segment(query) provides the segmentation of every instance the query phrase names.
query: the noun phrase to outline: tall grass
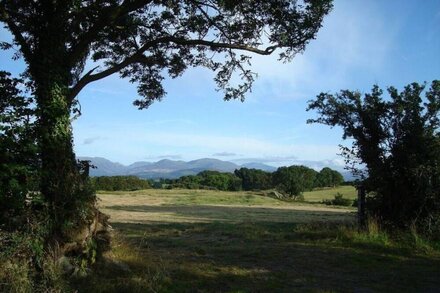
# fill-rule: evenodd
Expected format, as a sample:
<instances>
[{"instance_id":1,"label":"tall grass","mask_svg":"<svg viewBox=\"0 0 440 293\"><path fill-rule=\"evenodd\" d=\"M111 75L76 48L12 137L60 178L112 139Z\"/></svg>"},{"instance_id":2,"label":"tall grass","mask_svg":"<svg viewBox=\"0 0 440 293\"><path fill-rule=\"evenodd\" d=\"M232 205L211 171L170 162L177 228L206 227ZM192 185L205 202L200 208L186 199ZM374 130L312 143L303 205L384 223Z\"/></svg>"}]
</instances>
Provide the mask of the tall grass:
<instances>
[{"instance_id":1,"label":"tall grass","mask_svg":"<svg viewBox=\"0 0 440 293\"><path fill-rule=\"evenodd\" d=\"M62 270L57 262L49 256L46 256L41 268L41 271L37 272L36 269L32 266L30 261L24 259L0 260L0 292L11 292L30 293L39 292L50 293L73 292L70 289L66 280L62 274Z\"/></svg>"},{"instance_id":2,"label":"tall grass","mask_svg":"<svg viewBox=\"0 0 440 293\"><path fill-rule=\"evenodd\" d=\"M361 230L356 227L355 229L347 230L345 232L352 240L352 241L356 243L371 244L379 245L383 247L387 247L391 245L389 234L381 228L380 223L376 218L369 217L367 221L365 230Z\"/></svg>"}]
</instances>

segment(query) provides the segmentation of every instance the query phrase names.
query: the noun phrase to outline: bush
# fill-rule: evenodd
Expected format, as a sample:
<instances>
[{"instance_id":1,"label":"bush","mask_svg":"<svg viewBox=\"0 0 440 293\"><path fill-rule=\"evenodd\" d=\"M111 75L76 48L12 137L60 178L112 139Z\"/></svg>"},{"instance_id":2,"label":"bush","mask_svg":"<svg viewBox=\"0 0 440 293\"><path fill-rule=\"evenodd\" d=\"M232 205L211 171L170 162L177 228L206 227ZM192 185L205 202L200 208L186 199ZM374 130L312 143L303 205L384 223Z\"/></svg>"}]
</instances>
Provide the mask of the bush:
<instances>
[{"instance_id":1,"label":"bush","mask_svg":"<svg viewBox=\"0 0 440 293\"><path fill-rule=\"evenodd\" d=\"M90 179L97 190L114 191L134 191L138 190L151 188L150 182L146 180L139 178L135 176L103 176L99 177L94 177Z\"/></svg>"},{"instance_id":2,"label":"bush","mask_svg":"<svg viewBox=\"0 0 440 293\"><path fill-rule=\"evenodd\" d=\"M336 195L335 195L333 200L324 200L323 203L327 205L348 206L353 206L353 203L354 201L350 199L345 198L344 199L342 194L338 192Z\"/></svg>"}]
</instances>

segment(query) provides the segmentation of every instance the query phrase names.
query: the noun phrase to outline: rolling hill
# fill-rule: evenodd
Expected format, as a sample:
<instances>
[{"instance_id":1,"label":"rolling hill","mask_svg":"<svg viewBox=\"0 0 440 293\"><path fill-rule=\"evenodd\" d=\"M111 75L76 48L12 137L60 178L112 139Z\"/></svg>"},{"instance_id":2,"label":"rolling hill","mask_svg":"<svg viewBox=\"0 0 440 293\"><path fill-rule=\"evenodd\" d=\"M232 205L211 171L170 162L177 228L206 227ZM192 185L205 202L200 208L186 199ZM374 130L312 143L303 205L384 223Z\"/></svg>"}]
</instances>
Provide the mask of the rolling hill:
<instances>
[{"instance_id":1,"label":"rolling hill","mask_svg":"<svg viewBox=\"0 0 440 293\"><path fill-rule=\"evenodd\" d=\"M232 162L209 158L205 158L194 160L187 162L180 160L173 160L165 159L155 162L139 161L127 166L101 157L79 157L80 160L89 160L96 168L90 171L91 176L106 176L129 175L137 176L141 178L153 179L164 178L173 179L188 175L195 175L202 171L208 170L224 172L231 172L242 167L253 169L259 169L268 172L274 172L277 168L266 164L254 162L239 165ZM341 172L346 180L352 180L353 178L349 172Z\"/></svg>"}]
</instances>

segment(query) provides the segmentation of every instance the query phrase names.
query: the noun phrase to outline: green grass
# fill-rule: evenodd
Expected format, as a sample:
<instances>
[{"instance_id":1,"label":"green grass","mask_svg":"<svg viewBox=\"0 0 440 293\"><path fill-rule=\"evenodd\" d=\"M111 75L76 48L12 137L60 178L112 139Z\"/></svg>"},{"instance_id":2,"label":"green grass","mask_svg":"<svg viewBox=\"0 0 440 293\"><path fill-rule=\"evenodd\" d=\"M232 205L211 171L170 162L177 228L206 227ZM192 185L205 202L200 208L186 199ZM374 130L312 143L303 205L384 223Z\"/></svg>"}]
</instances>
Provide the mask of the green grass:
<instances>
[{"instance_id":1,"label":"green grass","mask_svg":"<svg viewBox=\"0 0 440 293\"><path fill-rule=\"evenodd\" d=\"M99 192L99 194L106 195L117 195L128 198L133 197L145 197L151 200L159 200L161 203L183 205L190 205L211 204L216 205L220 204L229 205L261 205L266 204L278 206L284 205L284 203L276 199L264 196L261 196L263 192L229 192L225 191L203 190L173 189L171 190L157 189L151 189L147 190L143 190L131 192Z\"/></svg>"},{"instance_id":2,"label":"green grass","mask_svg":"<svg viewBox=\"0 0 440 293\"><path fill-rule=\"evenodd\" d=\"M130 197L145 196L150 199L158 199L169 204L189 205L212 204L235 205L262 205L285 206L286 203L274 198L264 196L265 192L252 192L250 191L234 192L207 190L199 190L177 189L168 190L160 189L149 189L131 192L121 191L107 192L109 191L101 191L97 194L110 195L117 195L125 197ZM357 198L357 190L352 186L341 186L334 188L324 188L303 192L305 202L321 202L327 199L334 199L334 196L338 193L342 194L344 198L353 199Z\"/></svg>"},{"instance_id":3,"label":"green grass","mask_svg":"<svg viewBox=\"0 0 440 293\"><path fill-rule=\"evenodd\" d=\"M436 292L440 286L440 250L415 234L398 237L392 237L382 232L373 221L367 232L358 232L354 226L353 209L336 209L315 204L301 204L277 201L250 193L237 193L175 190L165 191L146 190L138 192L118 194L100 194L102 209L111 215L115 234L112 252L106 255L107 261L98 263L93 273L84 279L75 280L72 285L81 292L318 292ZM319 193L314 195L316 199L325 194Z\"/></svg>"},{"instance_id":4,"label":"green grass","mask_svg":"<svg viewBox=\"0 0 440 293\"><path fill-rule=\"evenodd\" d=\"M308 192L304 192L304 197L305 201L312 202L321 202L324 200L330 200L334 199L334 196L338 193L342 194L344 198L351 199L353 200L357 198L357 192L354 186L339 186L339 187L333 188L328 188L316 189L312 191Z\"/></svg>"}]
</instances>

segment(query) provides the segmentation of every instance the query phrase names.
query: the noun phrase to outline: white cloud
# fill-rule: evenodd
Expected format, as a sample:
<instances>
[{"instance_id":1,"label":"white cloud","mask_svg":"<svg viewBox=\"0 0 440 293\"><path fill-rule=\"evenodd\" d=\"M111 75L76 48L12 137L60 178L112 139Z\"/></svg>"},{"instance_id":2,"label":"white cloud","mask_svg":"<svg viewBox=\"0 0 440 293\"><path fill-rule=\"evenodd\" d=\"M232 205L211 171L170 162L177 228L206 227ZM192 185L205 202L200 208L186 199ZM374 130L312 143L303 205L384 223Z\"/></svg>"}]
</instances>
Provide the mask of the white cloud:
<instances>
[{"instance_id":1,"label":"white cloud","mask_svg":"<svg viewBox=\"0 0 440 293\"><path fill-rule=\"evenodd\" d=\"M342 1L336 1L334 9L325 19L323 26L317 35L317 39L310 42L304 53L296 56L291 63L283 64L277 61L277 56L254 56L253 61L253 70L259 73L259 79L256 83L255 91L263 98L273 98L285 100L311 98L311 94L329 90L334 91L347 87L353 83L353 72L364 73L380 72L383 65L392 48L398 26L381 14L380 7L376 7L374 2Z\"/></svg>"},{"instance_id":2,"label":"white cloud","mask_svg":"<svg viewBox=\"0 0 440 293\"><path fill-rule=\"evenodd\" d=\"M216 153L212 154L212 156L223 157L230 157L237 156L237 154L236 153L228 152L218 152L220 153Z\"/></svg>"},{"instance_id":3,"label":"white cloud","mask_svg":"<svg viewBox=\"0 0 440 293\"><path fill-rule=\"evenodd\" d=\"M83 145L88 145L93 143L98 140L102 139L102 137L100 136L95 136L93 137L89 137L84 139L83 141Z\"/></svg>"},{"instance_id":4,"label":"white cloud","mask_svg":"<svg viewBox=\"0 0 440 293\"><path fill-rule=\"evenodd\" d=\"M176 132L149 130L131 125L119 125L119 127L109 127L104 131L100 130L100 135L104 135L107 137L112 137L112 144L98 140L92 145L77 145L77 150L80 155L94 155L94 151L106 151L112 157L118 158L123 161L138 160L145 157L146 154L156 157L171 153L184 153L183 159L193 159L212 156L212 154L220 154L216 151L221 148L223 154L241 154L248 157L272 158L272 160L276 160L276 156L294 158L293 156L306 160L321 160L335 157L338 152L338 147L335 145L296 144L273 140L265 138L259 138L237 134L230 136L212 133L192 133L191 130ZM79 134L89 137L94 137L94 133L87 133L87 129L82 129ZM77 140L81 141L84 139L78 135ZM130 132L126 131L130 128Z\"/></svg>"},{"instance_id":5,"label":"white cloud","mask_svg":"<svg viewBox=\"0 0 440 293\"><path fill-rule=\"evenodd\" d=\"M162 155L153 157L149 157L149 158L164 159L168 159L177 160L182 158L182 156L177 154L176 155L170 154L168 155Z\"/></svg>"}]
</instances>

